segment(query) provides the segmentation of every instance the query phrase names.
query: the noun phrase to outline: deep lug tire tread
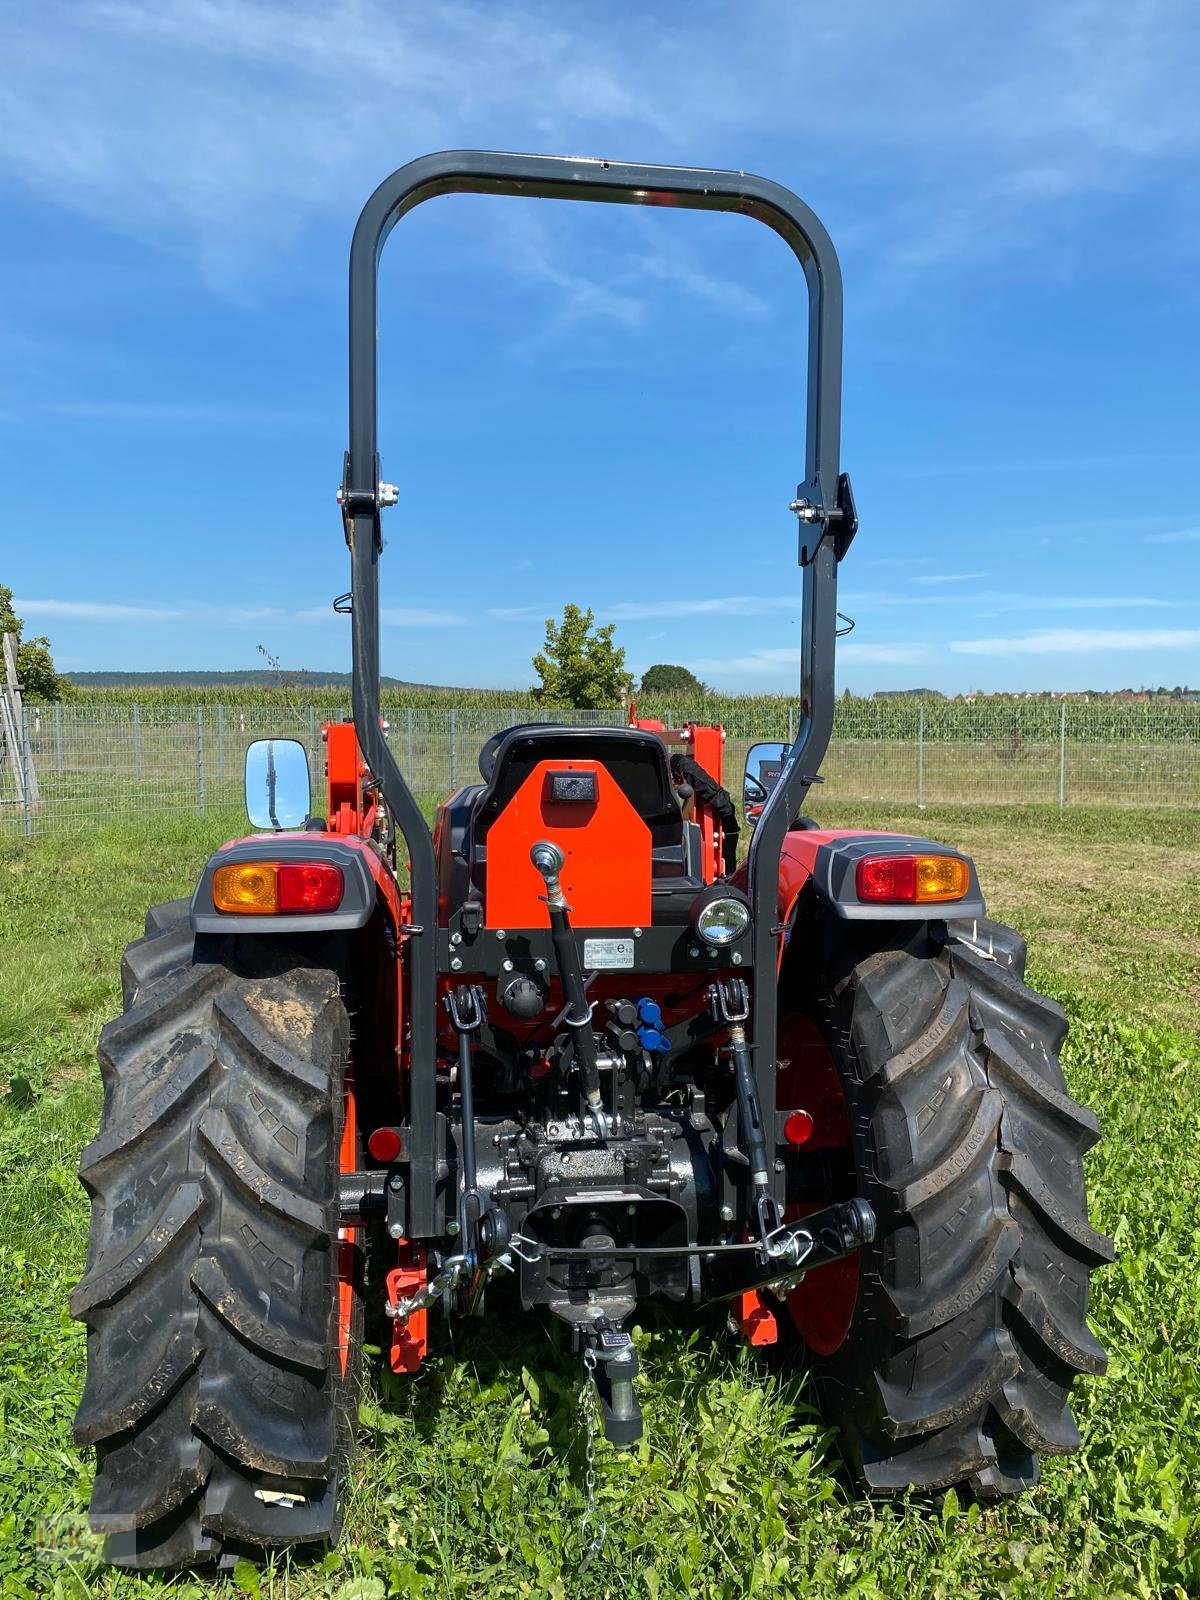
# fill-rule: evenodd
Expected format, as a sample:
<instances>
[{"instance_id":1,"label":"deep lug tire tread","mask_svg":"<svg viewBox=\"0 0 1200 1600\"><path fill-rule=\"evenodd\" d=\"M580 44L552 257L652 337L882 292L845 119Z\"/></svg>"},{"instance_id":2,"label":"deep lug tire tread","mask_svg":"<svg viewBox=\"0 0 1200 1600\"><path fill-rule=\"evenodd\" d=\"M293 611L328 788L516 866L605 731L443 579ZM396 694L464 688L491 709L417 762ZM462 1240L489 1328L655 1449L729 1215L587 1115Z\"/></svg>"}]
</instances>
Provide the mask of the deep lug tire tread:
<instances>
[{"instance_id":1,"label":"deep lug tire tread","mask_svg":"<svg viewBox=\"0 0 1200 1600\"><path fill-rule=\"evenodd\" d=\"M833 930L825 965L833 981L809 997L846 1086L860 1184L878 1213L879 1237L863 1254L859 1300L847 1339L837 1353L810 1358L829 1419L841 1427L851 1465L870 1492L941 1492L953 1485L987 1501L1021 1492L1039 1481L1038 1456L1076 1450L1080 1438L1067 1402L1076 1375L1103 1373L1107 1358L1086 1323L1090 1271L1112 1259L1112 1246L1088 1222L1081 1158L1100 1135L1096 1116L1070 1098L1057 1057L1067 1026L1061 1007L1024 986L1025 944L1012 929L983 921L876 932ZM804 1004L804 976L784 974L795 1003Z\"/></svg>"},{"instance_id":2,"label":"deep lug tire tread","mask_svg":"<svg viewBox=\"0 0 1200 1600\"><path fill-rule=\"evenodd\" d=\"M99 1053L106 1098L100 1133L83 1154L80 1173L93 1204L87 1269L72 1298L72 1313L88 1325L88 1375L75 1426L77 1442L97 1448L91 1517L113 1563L138 1569L223 1564L282 1545L325 1546L337 1536L350 1443L356 1361L343 1377L337 1356L338 1160L349 1024L337 973L313 954L260 940L193 940L183 900L150 911L146 937L129 947L122 972L127 1011L103 1031Z\"/></svg>"}]
</instances>

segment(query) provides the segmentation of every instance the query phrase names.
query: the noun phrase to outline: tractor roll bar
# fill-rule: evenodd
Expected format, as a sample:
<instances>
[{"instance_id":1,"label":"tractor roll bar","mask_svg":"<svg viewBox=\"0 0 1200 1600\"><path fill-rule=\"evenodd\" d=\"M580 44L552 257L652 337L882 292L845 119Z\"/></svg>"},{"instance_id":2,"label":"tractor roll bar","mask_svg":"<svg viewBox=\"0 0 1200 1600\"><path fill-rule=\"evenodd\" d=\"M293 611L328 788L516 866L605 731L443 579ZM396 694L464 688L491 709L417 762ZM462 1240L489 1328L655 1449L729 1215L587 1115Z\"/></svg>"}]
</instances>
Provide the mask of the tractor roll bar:
<instances>
[{"instance_id":1,"label":"tractor roll bar","mask_svg":"<svg viewBox=\"0 0 1200 1600\"><path fill-rule=\"evenodd\" d=\"M353 706L358 742L410 849L413 932L411 947L411 1030L409 1235L418 1239L440 1233L436 1212L436 870L431 831L382 733L379 700L379 581L381 479L377 434L377 273L381 248L398 220L423 201L444 193L499 194L735 212L763 221L786 241L803 267L809 294L805 479L797 494L802 540L801 718L798 736L754 831L749 857L749 889L753 912L755 1074L764 1124L774 1127L778 865L782 843L823 758L833 724L837 560L853 532L853 508L839 471L842 310L841 274L834 246L816 215L790 191L769 181L739 172L619 163L595 159L460 151L427 155L397 170L378 187L361 212L351 247L349 294L349 440L341 497L345 532L352 554Z\"/></svg>"}]
</instances>

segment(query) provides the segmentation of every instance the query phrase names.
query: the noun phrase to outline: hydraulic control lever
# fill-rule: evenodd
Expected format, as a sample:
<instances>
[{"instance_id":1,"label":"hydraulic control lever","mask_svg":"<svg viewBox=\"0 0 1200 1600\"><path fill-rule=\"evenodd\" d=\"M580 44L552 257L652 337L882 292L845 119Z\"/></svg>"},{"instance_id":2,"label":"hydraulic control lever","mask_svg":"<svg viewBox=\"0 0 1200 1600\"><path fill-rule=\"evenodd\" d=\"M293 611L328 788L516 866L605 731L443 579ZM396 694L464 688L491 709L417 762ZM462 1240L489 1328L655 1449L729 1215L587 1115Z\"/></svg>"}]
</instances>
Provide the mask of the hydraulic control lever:
<instances>
[{"instance_id":1,"label":"hydraulic control lever","mask_svg":"<svg viewBox=\"0 0 1200 1600\"><path fill-rule=\"evenodd\" d=\"M530 851L531 862L546 884L545 902L548 906L553 950L566 1004L563 1020L571 1030L575 1058L580 1068L588 1113L599 1137L606 1138L609 1130L602 1102L597 1044L592 1028L592 1007L587 1000L579 952L571 926L568 906L559 876L566 861L562 848L550 841L535 842Z\"/></svg>"},{"instance_id":2,"label":"hydraulic control lever","mask_svg":"<svg viewBox=\"0 0 1200 1600\"><path fill-rule=\"evenodd\" d=\"M710 1012L716 1022L727 1027L734 1068L738 1115L738 1136L749 1165L753 1212L758 1238L765 1248L771 1235L780 1225L782 1220L778 1205L771 1192L766 1139L744 1024L750 1013L749 990L743 978L714 982L708 990Z\"/></svg>"}]
</instances>

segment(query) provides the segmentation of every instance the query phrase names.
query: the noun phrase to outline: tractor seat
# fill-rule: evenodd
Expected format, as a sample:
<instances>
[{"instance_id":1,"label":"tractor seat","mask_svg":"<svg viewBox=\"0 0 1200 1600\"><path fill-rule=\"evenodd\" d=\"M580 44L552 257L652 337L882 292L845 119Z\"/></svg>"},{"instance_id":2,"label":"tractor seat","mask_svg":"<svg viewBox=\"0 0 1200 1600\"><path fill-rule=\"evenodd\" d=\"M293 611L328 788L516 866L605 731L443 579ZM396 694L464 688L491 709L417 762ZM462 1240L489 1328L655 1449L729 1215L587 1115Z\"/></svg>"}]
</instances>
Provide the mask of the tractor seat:
<instances>
[{"instance_id":1,"label":"tractor seat","mask_svg":"<svg viewBox=\"0 0 1200 1600\"><path fill-rule=\"evenodd\" d=\"M602 763L650 830L654 848L681 845L682 816L671 784L665 746L656 735L632 727L579 728L547 723L531 723L513 727L492 736L480 750L479 767L486 784L474 807L473 833L476 844L483 843L489 826L512 799L536 765L545 760L588 760Z\"/></svg>"},{"instance_id":2,"label":"tractor seat","mask_svg":"<svg viewBox=\"0 0 1200 1600\"><path fill-rule=\"evenodd\" d=\"M650 829L655 921L684 921L702 879L702 843L699 827L685 820L670 781L665 746L652 732L623 728L567 728L558 724L528 723L494 734L481 749L478 765L485 782L461 788L448 804L442 818L443 841L439 854L439 886L443 907L456 908L471 894L486 895L488 830L540 761L585 759L602 763Z\"/></svg>"},{"instance_id":3,"label":"tractor seat","mask_svg":"<svg viewBox=\"0 0 1200 1600\"><path fill-rule=\"evenodd\" d=\"M560 724L544 722L529 722L501 730L489 737L480 750L478 758L478 765L481 776L486 784L490 783L493 775L498 751L501 745L510 735L517 734L528 735L535 731L561 728Z\"/></svg>"}]
</instances>

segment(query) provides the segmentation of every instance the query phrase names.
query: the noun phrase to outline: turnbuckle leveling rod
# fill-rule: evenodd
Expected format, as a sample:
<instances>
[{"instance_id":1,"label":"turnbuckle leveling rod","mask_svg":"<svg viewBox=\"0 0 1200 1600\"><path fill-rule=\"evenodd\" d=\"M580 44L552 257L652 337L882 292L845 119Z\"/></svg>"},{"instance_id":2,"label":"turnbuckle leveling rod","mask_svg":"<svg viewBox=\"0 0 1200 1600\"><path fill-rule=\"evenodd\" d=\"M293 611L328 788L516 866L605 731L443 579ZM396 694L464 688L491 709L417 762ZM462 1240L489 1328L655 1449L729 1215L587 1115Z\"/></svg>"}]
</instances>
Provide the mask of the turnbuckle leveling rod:
<instances>
[{"instance_id":1,"label":"turnbuckle leveling rod","mask_svg":"<svg viewBox=\"0 0 1200 1600\"><path fill-rule=\"evenodd\" d=\"M715 982L708 991L710 1007L714 1019L727 1025L734 1067L738 1117L738 1135L749 1165L755 1217L759 1239L765 1248L771 1235L781 1224L778 1206L770 1191L767 1144L744 1025L750 1011L748 986L742 978L732 978L724 982Z\"/></svg>"},{"instance_id":2,"label":"turnbuckle leveling rod","mask_svg":"<svg viewBox=\"0 0 1200 1600\"><path fill-rule=\"evenodd\" d=\"M486 1002L482 987L461 984L445 996L444 1003L458 1037L458 1084L461 1116L463 1187L459 1208L459 1219L464 1251L472 1260L479 1260L479 1221L481 1206L478 1189L473 1090L473 1041L484 1019Z\"/></svg>"}]
</instances>

